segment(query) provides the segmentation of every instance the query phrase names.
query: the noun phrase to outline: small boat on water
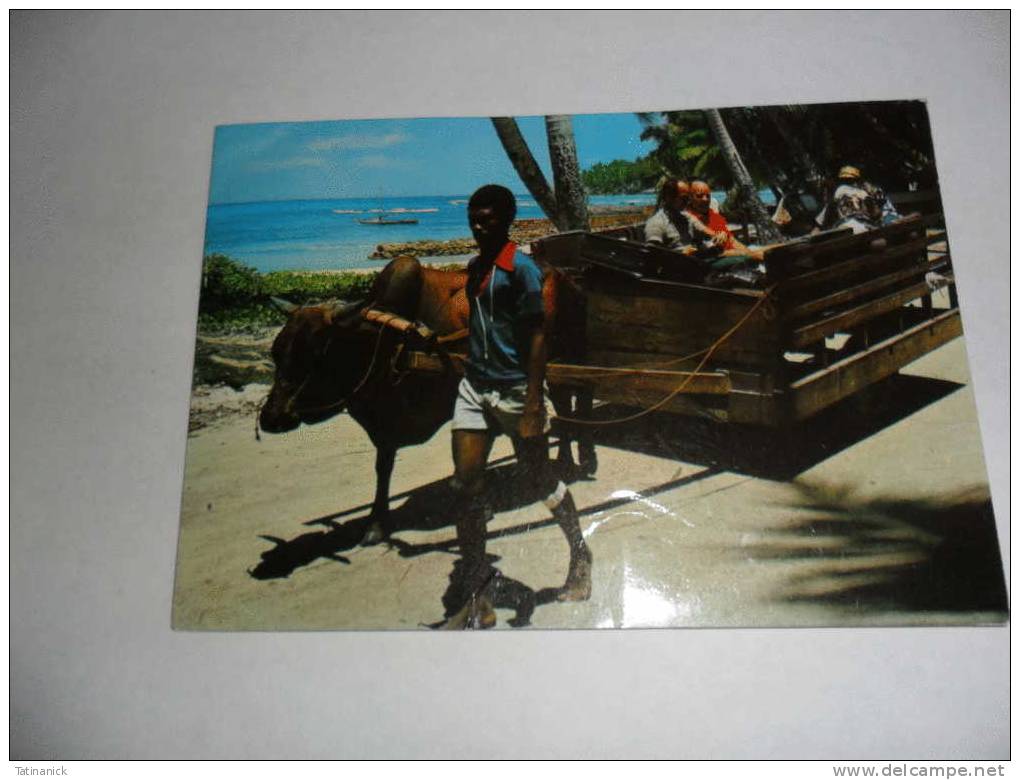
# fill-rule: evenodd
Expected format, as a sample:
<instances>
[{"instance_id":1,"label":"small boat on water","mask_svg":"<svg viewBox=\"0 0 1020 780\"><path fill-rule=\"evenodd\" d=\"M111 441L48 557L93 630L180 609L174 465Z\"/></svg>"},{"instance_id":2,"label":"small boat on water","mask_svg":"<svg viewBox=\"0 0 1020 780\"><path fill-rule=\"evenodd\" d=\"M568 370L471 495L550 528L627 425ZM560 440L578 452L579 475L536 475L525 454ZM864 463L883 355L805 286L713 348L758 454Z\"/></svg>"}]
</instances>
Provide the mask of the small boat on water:
<instances>
[{"instance_id":1,"label":"small boat on water","mask_svg":"<svg viewBox=\"0 0 1020 780\"><path fill-rule=\"evenodd\" d=\"M418 224L419 220L413 218L389 219L380 216L379 217L364 219L357 219L358 223L365 225L399 225Z\"/></svg>"}]
</instances>

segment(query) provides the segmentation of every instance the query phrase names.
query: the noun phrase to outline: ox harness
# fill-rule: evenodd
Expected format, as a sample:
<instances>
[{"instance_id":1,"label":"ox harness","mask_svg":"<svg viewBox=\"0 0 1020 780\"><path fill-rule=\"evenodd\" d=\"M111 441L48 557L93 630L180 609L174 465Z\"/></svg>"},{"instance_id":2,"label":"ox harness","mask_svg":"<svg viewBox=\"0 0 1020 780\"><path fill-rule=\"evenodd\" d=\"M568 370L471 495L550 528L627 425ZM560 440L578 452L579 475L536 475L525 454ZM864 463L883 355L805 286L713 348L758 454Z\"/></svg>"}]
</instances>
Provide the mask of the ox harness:
<instances>
[{"instance_id":1,"label":"ox harness","mask_svg":"<svg viewBox=\"0 0 1020 780\"><path fill-rule=\"evenodd\" d=\"M455 370L445 345L468 337L468 328L440 336L422 322L414 322L393 313L369 307L361 311L360 317L363 322L378 326L378 334L370 363L364 374L347 396L335 402L313 407L297 406L296 401L315 374L315 369L310 370L287 401L286 406L287 411L294 414L327 412L334 410L339 413L350 403L371 379L375 371L384 335L389 331L394 331L402 336L389 363L390 374L399 374L396 385L409 373L398 369L397 364L411 341L415 347L438 355L445 369L449 371ZM257 413L256 418L256 440L261 440Z\"/></svg>"},{"instance_id":2,"label":"ox harness","mask_svg":"<svg viewBox=\"0 0 1020 780\"><path fill-rule=\"evenodd\" d=\"M398 315L369 307L361 311L360 316L363 321L379 325L379 332L369 368L355 387L345 398L326 405L296 409L294 401L302 392L314 375L314 371L310 371L287 402L288 410L295 413L305 412L340 411L357 395L370 379L375 368L382 339L388 328L394 330L404 336L390 361L390 368L393 373L401 373L396 365L411 338L416 338L425 350L437 353L446 371L456 370L451 357L443 345L465 339L469 333L468 328L438 337L425 323L410 321ZM632 422L657 410L684 391L705 365L716 350L747 322L754 313L765 304L770 304L770 298L775 288L773 284L734 326L721 336L708 348L677 359L649 364L648 368L657 368L697 357L702 359L691 374L663 398L633 414L609 420L595 420L557 415L557 419L569 423L586 426L600 426ZM256 414L255 439L260 441L259 416L268 396Z\"/></svg>"}]
</instances>

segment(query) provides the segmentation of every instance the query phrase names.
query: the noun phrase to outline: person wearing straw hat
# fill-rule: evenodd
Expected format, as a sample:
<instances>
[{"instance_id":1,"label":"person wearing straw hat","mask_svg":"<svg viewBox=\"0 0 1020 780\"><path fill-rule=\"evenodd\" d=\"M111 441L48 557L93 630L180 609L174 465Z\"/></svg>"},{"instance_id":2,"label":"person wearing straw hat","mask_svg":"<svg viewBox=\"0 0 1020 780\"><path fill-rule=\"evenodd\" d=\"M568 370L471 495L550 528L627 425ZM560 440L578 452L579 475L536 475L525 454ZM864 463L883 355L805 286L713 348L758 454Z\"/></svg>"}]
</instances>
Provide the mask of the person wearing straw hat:
<instances>
[{"instance_id":1,"label":"person wearing straw hat","mask_svg":"<svg viewBox=\"0 0 1020 780\"><path fill-rule=\"evenodd\" d=\"M838 172L838 184L830 200L815 219L819 229L831 229L850 226L854 233L860 233L880 227L898 219L900 215L881 189L862 178L861 172L856 166L844 165Z\"/></svg>"}]
</instances>

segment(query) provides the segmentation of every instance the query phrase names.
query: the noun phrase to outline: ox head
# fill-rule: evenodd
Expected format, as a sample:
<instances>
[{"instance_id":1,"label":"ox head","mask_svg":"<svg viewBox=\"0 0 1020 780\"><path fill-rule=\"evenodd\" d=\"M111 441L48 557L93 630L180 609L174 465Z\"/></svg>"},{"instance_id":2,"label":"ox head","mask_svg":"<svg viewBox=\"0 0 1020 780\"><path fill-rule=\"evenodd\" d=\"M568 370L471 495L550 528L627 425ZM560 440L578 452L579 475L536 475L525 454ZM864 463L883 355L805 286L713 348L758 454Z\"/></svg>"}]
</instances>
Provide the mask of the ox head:
<instances>
[{"instance_id":1,"label":"ox head","mask_svg":"<svg viewBox=\"0 0 1020 780\"><path fill-rule=\"evenodd\" d=\"M272 302L289 316L287 322L272 344L272 357L275 364L274 384L259 414L259 424L262 430L271 433L280 433L292 430L302 423L310 424L330 418L343 410L344 404L368 370L373 346L371 334L362 323L360 315L364 302L340 303L300 307L277 298Z\"/></svg>"}]
</instances>

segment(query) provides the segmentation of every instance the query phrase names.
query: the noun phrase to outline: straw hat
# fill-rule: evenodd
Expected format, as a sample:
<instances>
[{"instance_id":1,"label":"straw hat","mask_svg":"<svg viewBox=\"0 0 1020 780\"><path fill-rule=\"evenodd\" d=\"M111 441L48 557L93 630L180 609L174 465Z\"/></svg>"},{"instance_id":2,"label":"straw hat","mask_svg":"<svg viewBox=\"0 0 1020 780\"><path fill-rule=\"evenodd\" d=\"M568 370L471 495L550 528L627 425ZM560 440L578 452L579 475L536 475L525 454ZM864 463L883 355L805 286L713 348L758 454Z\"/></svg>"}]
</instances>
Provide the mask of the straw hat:
<instances>
[{"instance_id":1,"label":"straw hat","mask_svg":"<svg viewBox=\"0 0 1020 780\"><path fill-rule=\"evenodd\" d=\"M838 173L838 179L853 179L860 178L861 174L858 168L848 165L841 167Z\"/></svg>"}]
</instances>

